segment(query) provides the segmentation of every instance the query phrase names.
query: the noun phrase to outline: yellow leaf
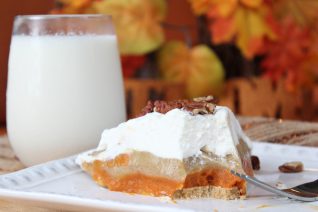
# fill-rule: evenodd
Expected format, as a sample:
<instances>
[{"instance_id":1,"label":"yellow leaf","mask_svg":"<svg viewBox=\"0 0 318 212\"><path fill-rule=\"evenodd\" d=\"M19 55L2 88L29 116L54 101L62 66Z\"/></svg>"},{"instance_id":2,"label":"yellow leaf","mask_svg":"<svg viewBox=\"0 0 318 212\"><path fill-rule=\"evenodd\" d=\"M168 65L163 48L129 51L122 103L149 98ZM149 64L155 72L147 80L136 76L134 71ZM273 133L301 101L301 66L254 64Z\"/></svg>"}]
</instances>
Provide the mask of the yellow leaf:
<instances>
[{"instance_id":1,"label":"yellow leaf","mask_svg":"<svg viewBox=\"0 0 318 212\"><path fill-rule=\"evenodd\" d=\"M248 10L244 8L239 8L235 14L235 18L237 29L237 35L236 42L237 46L241 49L242 53L248 58L252 58L262 47L263 43L263 37L265 36L274 39L276 35L269 29L267 24L262 16L259 12L252 10Z\"/></svg>"},{"instance_id":2,"label":"yellow leaf","mask_svg":"<svg viewBox=\"0 0 318 212\"><path fill-rule=\"evenodd\" d=\"M164 45L160 50L158 54L158 66L162 77L168 81L185 83L186 87L186 93L188 97L192 98L192 97L208 95L210 94L215 95L219 95L222 90L224 79L224 70L222 65L215 53L208 47L204 45L198 45L191 49L187 47L183 42L173 41Z\"/></svg>"},{"instance_id":3,"label":"yellow leaf","mask_svg":"<svg viewBox=\"0 0 318 212\"><path fill-rule=\"evenodd\" d=\"M182 82L186 80L187 76L187 71L182 71L188 69L188 65L187 62L190 59L189 50L182 42L170 42L166 44L160 49L160 50L158 54L158 59L159 69L164 79L174 82Z\"/></svg>"},{"instance_id":4,"label":"yellow leaf","mask_svg":"<svg viewBox=\"0 0 318 212\"><path fill-rule=\"evenodd\" d=\"M164 40L164 33L160 23L165 19L166 5L164 0L109 0L105 1L100 1L95 3L95 7L99 13L109 14L112 15L119 41L120 51L123 54L135 55L144 54L154 50L162 44Z\"/></svg>"},{"instance_id":5,"label":"yellow leaf","mask_svg":"<svg viewBox=\"0 0 318 212\"><path fill-rule=\"evenodd\" d=\"M215 0L215 3L216 7L215 7L217 11L216 11L220 17L227 17L236 9L238 4L238 0L222 0L222 1L221 5L218 1L219 0Z\"/></svg>"}]
</instances>

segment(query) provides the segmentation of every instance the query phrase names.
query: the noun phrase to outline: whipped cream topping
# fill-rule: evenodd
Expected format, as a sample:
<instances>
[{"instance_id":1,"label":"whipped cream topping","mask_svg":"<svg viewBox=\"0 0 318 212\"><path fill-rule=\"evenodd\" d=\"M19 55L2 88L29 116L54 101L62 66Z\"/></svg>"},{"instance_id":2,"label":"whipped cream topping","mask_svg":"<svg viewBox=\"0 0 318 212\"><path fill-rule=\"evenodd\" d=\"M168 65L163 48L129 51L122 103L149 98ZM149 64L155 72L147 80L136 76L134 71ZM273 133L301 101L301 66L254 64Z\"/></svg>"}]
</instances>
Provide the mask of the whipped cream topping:
<instances>
[{"instance_id":1,"label":"whipped cream topping","mask_svg":"<svg viewBox=\"0 0 318 212\"><path fill-rule=\"evenodd\" d=\"M77 159L78 164L85 162L89 163L95 160L109 160L114 158L120 154L127 153L134 151L144 151L149 152L159 157L166 158L182 159L192 156L197 156L203 153L199 150L204 147L207 150L218 156L223 157L229 154L239 157L236 146L239 144L239 139L242 139L251 149L251 144L248 138L244 134L240 126L233 113L226 107L216 106L215 114L197 115L193 116L190 112L179 109L174 109L165 114L155 112L149 113L144 116L130 120L121 124L117 128L107 129L103 132L101 140L96 150L81 154Z\"/></svg>"}]
</instances>

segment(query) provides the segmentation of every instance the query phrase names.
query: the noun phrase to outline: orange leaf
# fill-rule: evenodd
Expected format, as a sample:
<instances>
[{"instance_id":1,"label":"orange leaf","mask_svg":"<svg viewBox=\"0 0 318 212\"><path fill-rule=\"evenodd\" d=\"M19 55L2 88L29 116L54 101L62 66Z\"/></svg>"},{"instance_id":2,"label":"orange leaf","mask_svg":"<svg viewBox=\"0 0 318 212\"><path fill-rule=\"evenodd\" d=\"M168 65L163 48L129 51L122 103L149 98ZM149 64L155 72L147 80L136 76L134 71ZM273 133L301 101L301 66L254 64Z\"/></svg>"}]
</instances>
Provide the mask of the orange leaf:
<instances>
[{"instance_id":1,"label":"orange leaf","mask_svg":"<svg viewBox=\"0 0 318 212\"><path fill-rule=\"evenodd\" d=\"M208 16L211 20L210 29L212 33L212 41L217 44L219 43L228 42L233 40L240 49L244 56L248 58L251 58L263 51L264 42L265 38L272 40L276 39L276 36L273 23L273 19L271 19L271 14L267 4L258 5L264 1L255 1L255 4L250 3L249 1L240 2L233 11L232 14L225 18L222 14L215 13L215 8L213 8L208 12ZM215 7L218 8L223 4L226 4L222 1L219 1L219 4ZM249 2L249 7L243 6ZM260 7L258 8L254 8L255 7ZM254 7L250 8L252 6Z\"/></svg>"},{"instance_id":2,"label":"orange leaf","mask_svg":"<svg viewBox=\"0 0 318 212\"><path fill-rule=\"evenodd\" d=\"M230 17L231 18L227 18L217 19L210 25L210 29L213 33L212 39L213 41L213 43L220 44L218 43L229 42L234 38L236 31L236 27L234 23L234 19Z\"/></svg>"}]
</instances>

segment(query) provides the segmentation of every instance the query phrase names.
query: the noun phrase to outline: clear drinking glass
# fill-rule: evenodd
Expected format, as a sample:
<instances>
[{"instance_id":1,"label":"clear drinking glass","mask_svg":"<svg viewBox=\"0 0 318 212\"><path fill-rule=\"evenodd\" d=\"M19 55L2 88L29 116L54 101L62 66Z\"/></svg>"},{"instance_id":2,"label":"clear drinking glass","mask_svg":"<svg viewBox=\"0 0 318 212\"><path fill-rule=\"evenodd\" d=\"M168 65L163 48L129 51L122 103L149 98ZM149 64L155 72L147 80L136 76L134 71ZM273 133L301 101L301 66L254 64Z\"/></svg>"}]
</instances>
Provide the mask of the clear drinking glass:
<instances>
[{"instance_id":1,"label":"clear drinking glass","mask_svg":"<svg viewBox=\"0 0 318 212\"><path fill-rule=\"evenodd\" d=\"M23 163L28 166L74 154L95 147L98 143L103 129L113 127L126 119L123 83L116 38L113 27L111 17L102 15L33 15L31 16L17 16L15 19L10 51L7 96L7 129L10 142L16 154Z\"/></svg>"}]
</instances>

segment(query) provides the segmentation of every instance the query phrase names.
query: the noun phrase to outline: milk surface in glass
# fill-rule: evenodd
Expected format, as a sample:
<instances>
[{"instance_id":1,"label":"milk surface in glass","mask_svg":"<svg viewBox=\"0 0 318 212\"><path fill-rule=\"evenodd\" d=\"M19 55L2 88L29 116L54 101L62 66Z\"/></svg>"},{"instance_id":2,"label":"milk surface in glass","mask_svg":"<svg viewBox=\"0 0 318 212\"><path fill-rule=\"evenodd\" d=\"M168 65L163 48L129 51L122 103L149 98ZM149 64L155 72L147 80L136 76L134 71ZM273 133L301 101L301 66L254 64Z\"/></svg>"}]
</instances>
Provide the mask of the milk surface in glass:
<instances>
[{"instance_id":1,"label":"milk surface in glass","mask_svg":"<svg viewBox=\"0 0 318 212\"><path fill-rule=\"evenodd\" d=\"M123 86L116 37L112 35L47 35L41 36L13 35L11 43L9 62L9 70L7 94L7 125L10 142L14 150L24 164L30 165L76 153L95 147L98 143L103 129L115 126L126 119L123 92Z\"/></svg>"}]
</instances>

